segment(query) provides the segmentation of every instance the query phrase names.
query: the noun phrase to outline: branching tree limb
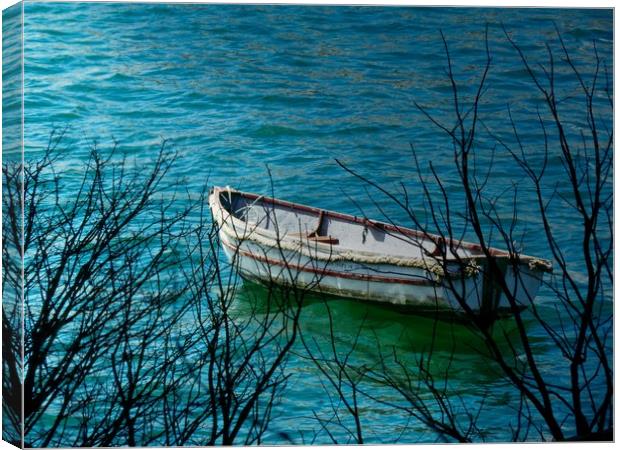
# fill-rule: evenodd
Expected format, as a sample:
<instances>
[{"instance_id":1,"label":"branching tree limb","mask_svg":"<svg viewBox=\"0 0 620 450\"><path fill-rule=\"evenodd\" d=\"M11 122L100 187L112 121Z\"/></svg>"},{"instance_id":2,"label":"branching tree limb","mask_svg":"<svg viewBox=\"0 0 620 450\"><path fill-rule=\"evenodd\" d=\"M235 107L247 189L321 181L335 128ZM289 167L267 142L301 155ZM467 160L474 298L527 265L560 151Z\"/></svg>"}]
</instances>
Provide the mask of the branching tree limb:
<instances>
[{"instance_id":1,"label":"branching tree limb","mask_svg":"<svg viewBox=\"0 0 620 450\"><path fill-rule=\"evenodd\" d=\"M479 125L491 62L488 40L485 46L486 60L476 92L468 97L461 94L453 69L449 47L442 33L452 94L453 126L441 122L419 104L422 113L445 134L453 148L453 164L461 189L464 212L456 212L438 169L430 162L427 168L421 165L414 150L414 168L426 208L424 216L419 213L419 205L410 205L412 197L403 186L403 194L398 194L339 162L344 169L375 189L405 211L414 225L428 236L439 235L448 244L439 256L447 269L447 259L460 259L455 249L464 235L472 236L485 256L486 264L483 276L493 284L509 302L512 313L508 322L517 329L518 342L510 343L508 353L493 330L496 317L489 311L473 311L461 296L462 286L449 280L448 287L479 334L483 337L491 357L514 387L520 400L515 439L526 437L531 425L542 419L545 429L539 429L540 437L561 440L574 436L578 439L610 439L612 426L613 373L609 358L612 311L609 301L613 281L611 259L613 249L612 208L613 133L610 121L612 102L608 77L601 81L600 73L605 66L594 43L592 73L586 77L573 59L560 33L557 37L561 52L561 65L557 65L551 45L547 45L549 60L546 66L541 64L542 75L538 74L519 45L506 30L506 38L515 51L547 108L547 115L540 110L532 120L540 124L543 152L541 165L540 154L526 145L510 108L507 122L514 135L510 141ZM484 154L480 147L482 128L522 171L534 196L543 235L554 261L555 274L544 286L552 291L556 300L557 321L541 310L531 297L523 304L505 278L506 267L494 254L492 246L506 248L509 253L508 266L517 278L517 287L528 282L519 268L520 246L517 234L520 206L516 184L512 189L510 215L497 206L501 196L493 193L493 156L482 173ZM557 383L541 370L541 363L529 334L525 318L533 316L561 352L570 382L565 385ZM557 79L560 68L566 76L567 67L581 95L584 113L578 137L567 130L575 125L566 118L573 112L562 110L576 104L559 101ZM559 208L565 208L563 220L581 224L578 235L578 257L561 242L562 227L552 213ZM549 188L549 167L557 160L571 191ZM419 415L431 409L419 402L416 409Z\"/></svg>"}]
</instances>

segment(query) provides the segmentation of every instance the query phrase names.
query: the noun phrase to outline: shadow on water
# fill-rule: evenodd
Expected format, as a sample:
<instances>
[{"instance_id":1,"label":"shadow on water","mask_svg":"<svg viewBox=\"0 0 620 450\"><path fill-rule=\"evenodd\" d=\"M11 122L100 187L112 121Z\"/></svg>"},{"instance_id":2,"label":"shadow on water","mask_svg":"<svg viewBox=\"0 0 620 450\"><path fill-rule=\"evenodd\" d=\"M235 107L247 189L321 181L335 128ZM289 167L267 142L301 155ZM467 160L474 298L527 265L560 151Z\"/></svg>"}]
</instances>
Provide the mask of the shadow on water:
<instances>
[{"instance_id":1,"label":"shadow on water","mask_svg":"<svg viewBox=\"0 0 620 450\"><path fill-rule=\"evenodd\" d=\"M299 325L306 340L327 350L332 338L338 350L345 352L355 346L354 353L363 364L376 365L382 356L393 360L395 354L400 361L412 366L417 365L420 359L432 352L432 363L439 371L453 365L456 378L476 376L481 382L497 381L500 376L499 372L490 361L483 339L463 317L445 312L438 316L427 309L403 307L380 303L354 300L308 292L303 293L303 308ZM245 280L237 293L237 309L240 314L253 312L259 314L272 311L274 303L284 308L291 307L282 299L285 295L277 289L271 291L263 285ZM518 338L511 321L501 320L497 327L497 334L508 337L514 344ZM510 352L510 345L504 341L505 351Z\"/></svg>"},{"instance_id":2,"label":"shadow on water","mask_svg":"<svg viewBox=\"0 0 620 450\"><path fill-rule=\"evenodd\" d=\"M447 394L454 404L477 405L480 398L484 398L486 404L504 408L511 402L509 383L496 363L489 357L484 340L460 317L445 315L437 319L416 308L401 308L379 303L364 302L308 292L304 292L302 312L300 318L300 334L290 354L287 369L294 378L285 394L295 406L285 402L284 409L296 408L300 405L315 405L314 398L325 398L324 386L330 386L313 358L317 358L322 368L335 367L334 354L341 362L345 360L348 374L364 374L360 389L371 396L393 404L407 403L398 390L388 387L394 382L406 392L413 392L433 404L432 394L426 382L430 379L440 387L445 386ZM235 300L235 310L241 316L266 314L275 310L290 310L294 307L286 301L286 293L245 280L239 285ZM512 343L498 338L502 353L512 355L511 345L518 349L518 335L509 318L498 322L496 336L506 336ZM398 421L402 417L366 398L362 402L368 417L392 417L388 420ZM546 344L536 337L531 339L535 352L544 353ZM512 361L520 367L519 355ZM322 412L327 415L330 409L326 407ZM421 362L425 369L419 370Z\"/></svg>"}]
</instances>

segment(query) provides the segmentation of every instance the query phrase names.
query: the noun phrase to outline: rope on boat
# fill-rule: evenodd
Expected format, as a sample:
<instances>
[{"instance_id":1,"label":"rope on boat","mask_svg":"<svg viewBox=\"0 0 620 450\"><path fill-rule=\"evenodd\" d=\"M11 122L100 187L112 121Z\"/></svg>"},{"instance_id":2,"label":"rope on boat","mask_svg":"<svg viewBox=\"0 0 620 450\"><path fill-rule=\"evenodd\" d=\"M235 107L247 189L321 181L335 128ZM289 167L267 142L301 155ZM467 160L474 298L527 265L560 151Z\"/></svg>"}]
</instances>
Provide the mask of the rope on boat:
<instances>
[{"instance_id":1,"label":"rope on boat","mask_svg":"<svg viewBox=\"0 0 620 450\"><path fill-rule=\"evenodd\" d=\"M451 273L446 274L445 265L439 258L402 257L386 255L365 255L350 250L325 253L320 251L316 243L310 240L297 239L285 240L286 233L277 239L264 236L255 228L245 228L241 234L237 234L235 224L228 221L234 222L233 216L228 213L226 218L220 208L213 208L216 204L210 204L212 211L216 219L221 225L220 230L235 240L248 240L270 248L277 248L300 253L306 257L323 261L347 261L365 264L387 264L402 267L418 268L434 274L437 282ZM474 277L481 273L482 267L477 263L478 258L464 258L460 261L462 269L455 275L467 278ZM544 259L529 256L527 260L529 269L533 271L551 271L552 267L550 262ZM231 196L232 192L227 185L226 189Z\"/></svg>"},{"instance_id":2,"label":"rope on boat","mask_svg":"<svg viewBox=\"0 0 620 450\"><path fill-rule=\"evenodd\" d=\"M331 253L320 252L311 241L297 240L284 240L285 235L279 239L279 245L274 239L263 236L259 233L252 230L244 235L236 235L228 230L226 226L220 229L232 239L250 241L262 246L281 249L299 253L309 258L324 261L347 261L365 264L383 264L422 269L434 275L437 282L446 276L443 264L439 260L419 257L401 257L385 255L362 255L357 252L347 250ZM459 272L458 276L472 277L477 275L481 269L474 259L464 259L460 262L464 265L463 271Z\"/></svg>"},{"instance_id":3,"label":"rope on boat","mask_svg":"<svg viewBox=\"0 0 620 450\"><path fill-rule=\"evenodd\" d=\"M531 257L528 261L528 266L530 270L535 271L540 271L540 270L548 272L552 272L552 265L550 261L541 258Z\"/></svg>"}]
</instances>

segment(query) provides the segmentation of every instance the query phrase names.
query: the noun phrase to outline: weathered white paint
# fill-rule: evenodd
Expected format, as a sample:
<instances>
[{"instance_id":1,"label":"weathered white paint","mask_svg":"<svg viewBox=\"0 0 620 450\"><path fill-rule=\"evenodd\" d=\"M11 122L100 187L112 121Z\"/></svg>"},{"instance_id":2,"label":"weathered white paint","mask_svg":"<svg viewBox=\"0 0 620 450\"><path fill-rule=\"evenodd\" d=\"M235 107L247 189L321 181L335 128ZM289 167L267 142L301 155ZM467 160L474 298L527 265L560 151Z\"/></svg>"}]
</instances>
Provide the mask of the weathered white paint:
<instances>
[{"instance_id":1,"label":"weathered white paint","mask_svg":"<svg viewBox=\"0 0 620 450\"><path fill-rule=\"evenodd\" d=\"M463 310L454 292L465 298L467 306L479 311L483 297L485 256L471 244L459 243L454 246L452 259L443 260L431 254L437 245L432 239L415 231L329 212L319 224L319 210L269 199L224 188L214 188L208 200L214 219L218 226L221 243L229 259L234 262L243 277L284 285L293 284L299 287L357 299L380 301L401 305L427 305L456 310ZM542 269L549 270L550 264L546 261L527 256L521 257L517 277L509 264L504 275L507 284L524 306L533 300L542 280ZM318 242L307 236L315 229L320 236L330 236L339 240L337 244ZM495 307L506 308L510 307L503 294ZM500 256L506 253L494 249Z\"/></svg>"}]
</instances>

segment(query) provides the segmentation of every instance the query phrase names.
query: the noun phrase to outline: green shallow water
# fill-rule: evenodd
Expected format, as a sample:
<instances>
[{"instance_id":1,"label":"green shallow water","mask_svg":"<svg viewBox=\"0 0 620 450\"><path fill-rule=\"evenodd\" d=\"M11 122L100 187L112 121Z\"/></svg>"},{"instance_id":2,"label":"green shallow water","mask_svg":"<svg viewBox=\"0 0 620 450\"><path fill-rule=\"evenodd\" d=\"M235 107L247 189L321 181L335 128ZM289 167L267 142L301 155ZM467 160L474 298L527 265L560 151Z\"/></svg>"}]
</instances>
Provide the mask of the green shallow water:
<instances>
[{"instance_id":1,"label":"green shallow water","mask_svg":"<svg viewBox=\"0 0 620 450\"><path fill-rule=\"evenodd\" d=\"M207 183L263 193L274 191L280 198L354 214L364 213L380 220L386 214L405 226L411 223L399 208L383 199L376 204L367 200L364 185L337 166L336 158L388 188L398 189L400 181L419 195L411 152L413 143L423 164L432 161L457 209L460 190L453 170L451 144L414 105L423 104L442 120L450 120L451 93L439 29L446 34L458 83L470 95L485 61L483 42L485 24L489 24L489 42L493 62L481 111L486 126L500 136L510 136L511 128L505 116L509 104L535 159L542 148L535 111L542 106L518 58L500 29L503 24L532 59L545 61L548 40L557 51L553 21L557 25L580 68L590 67L592 39L611 68L613 39L611 10L404 8L129 4L25 3L25 137L25 159L36 158L45 147L52 128L67 128L60 171L72 179L94 140L105 150L116 139L123 151L140 162L150 158L165 138L181 157L173 172L190 192L197 192ZM302 311L302 334L325 349L330 336L326 303L334 319L337 348L345 352L362 329L352 358L361 365L377 365L377 348L393 349L411 368L430 347L435 349L430 369L438 376L448 373L454 390L472 407L484 400L492 413L480 418L491 440L508 440L514 394L483 354L481 341L463 324L442 321L378 305L349 300L310 298ZM330 409L317 368L303 356L303 347L298 343L287 366L291 375L264 443L311 442L319 427L312 413L328 418ZM412 442L437 440L436 433L402 413L362 395L361 414L368 442ZM526 186L517 199L524 252L548 258L550 254L538 231L540 226ZM529 331L546 375L562 380L565 372L558 372L558 353L532 320ZM522 179L510 157L498 148L489 190L497 193ZM560 243L569 253L580 246L572 236L581 224L566 218L562 208L555 208L550 215L564 230ZM574 125L568 135L575 139L584 121L577 102L566 118ZM261 297L261 287L245 284L235 304L243 316L245 296ZM553 154L549 164L550 186L563 183L561 164ZM552 321L555 298L548 289L541 289L538 299ZM558 77L558 90L569 97L576 91L563 71ZM391 394L377 384L363 387L368 395L388 400ZM478 145L485 156L494 145L490 138L482 138ZM347 434L335 427L331 430L340 442L347 442ZM501 213L509 217L509 203L499 203ZM324 434L314 443L330 443ZM579 268L579 259L568 261Z\"/></svg>"}]
</instances>

